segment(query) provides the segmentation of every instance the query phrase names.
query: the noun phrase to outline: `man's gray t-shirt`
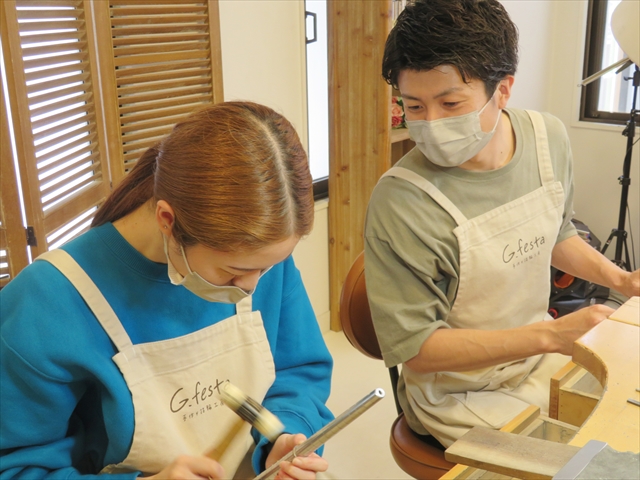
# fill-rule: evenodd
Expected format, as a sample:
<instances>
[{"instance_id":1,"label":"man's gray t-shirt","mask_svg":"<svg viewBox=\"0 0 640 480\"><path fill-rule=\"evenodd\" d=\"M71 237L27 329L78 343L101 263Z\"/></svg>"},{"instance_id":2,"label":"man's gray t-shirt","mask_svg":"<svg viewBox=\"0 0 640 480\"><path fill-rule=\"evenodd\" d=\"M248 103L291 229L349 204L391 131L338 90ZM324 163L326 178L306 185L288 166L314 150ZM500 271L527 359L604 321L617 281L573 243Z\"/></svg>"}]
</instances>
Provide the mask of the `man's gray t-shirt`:
<instances>
[{"instance_id":1,"label":"man's gray t-shirt","mask_svg":"<svg viewBox=\"0 0 640 480\"><path fill-rule=\"evenodd\" d=\"M377 185L369 202L365 230L365 270L368 296L374 323L385 363L389 367L402 363L414 357L425 340L438 328L450 328L445 322L455 300L459 279L459 248L453 230L457 226L452 217L426 193L407 181L386 176ZM511 109L504 111L509 115L514 131L516 144L512 160L505 166L493 171L470 171L458 168L439 167L429 162L416 147L396 164L411 170L430 180L469 220L523 196L541 186L533 127L525 110ZM543 114L548 136L550 153L555 179L563 185L565 196L563 221L556 243L575 235L576 231L571 221L573 214L573 182L571 149L564 125L556 118L548 114ZM487 278L486 289L492 288L491 278Z\"/></svg>"}]
</instances>

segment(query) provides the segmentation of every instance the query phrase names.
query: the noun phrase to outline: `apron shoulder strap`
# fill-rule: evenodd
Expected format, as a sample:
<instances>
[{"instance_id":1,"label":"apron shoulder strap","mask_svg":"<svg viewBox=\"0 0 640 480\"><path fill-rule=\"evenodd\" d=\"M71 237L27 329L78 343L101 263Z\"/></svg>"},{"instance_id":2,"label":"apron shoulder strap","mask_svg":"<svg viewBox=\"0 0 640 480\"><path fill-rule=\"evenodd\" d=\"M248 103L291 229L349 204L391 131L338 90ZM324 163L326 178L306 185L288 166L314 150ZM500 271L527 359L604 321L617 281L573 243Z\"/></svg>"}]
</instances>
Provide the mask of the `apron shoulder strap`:
<instances>
[{"instance_id":1,"label":"apron shoulder strap","mask_svg":"<svg viewBox=\"0 0 640 480\"><path fill-rule=\"evenodd\" d=\"M239 315L246 314L250 314L252 311L252 296L250 295L240 300L236 305L236 313Z\"/></svg>"},{"instance_id":2,"label":"apron shoulder strap","mask_svg":"<svg viewBox=\"0 0 640 480\"><path fill-rule=\"evenodd\" d=\"M549 150L547 130L542 116L538 111L527 110L526 111L530 118L534 129L534 133L536 141L536 147L540 176L543 185L552 183L554 181L554 177Z\"/></svg>"},{"instance_id":3,"label":"apron shoulder strap","mask_svg":"<svg viewBox=\"0 0 640 480\"><path fill-rule=\"evenodd\" d=\"M448 213L453 218L458 226L464 223L468 220L457 207L434 185L430 181L418 174L410 170L403 167L392 167L381 176L381 179L387 176L400 178L414 185L426 193Z\"/></svg>"},{"instance_id":4,"label":"apron shoulder strap","mask_svg":"<svg viewBox=\"0 0 640 480\"><path fill-rule=\"evenodd\" d=\"M115 313L95 284L75 260L65 251L61 249L55 249L44 253L37 257L35 261L42 260L49 262L63 274L77 290L102 326L119 351L131 346L132 342Z\"/></svg>"}]
</instances>

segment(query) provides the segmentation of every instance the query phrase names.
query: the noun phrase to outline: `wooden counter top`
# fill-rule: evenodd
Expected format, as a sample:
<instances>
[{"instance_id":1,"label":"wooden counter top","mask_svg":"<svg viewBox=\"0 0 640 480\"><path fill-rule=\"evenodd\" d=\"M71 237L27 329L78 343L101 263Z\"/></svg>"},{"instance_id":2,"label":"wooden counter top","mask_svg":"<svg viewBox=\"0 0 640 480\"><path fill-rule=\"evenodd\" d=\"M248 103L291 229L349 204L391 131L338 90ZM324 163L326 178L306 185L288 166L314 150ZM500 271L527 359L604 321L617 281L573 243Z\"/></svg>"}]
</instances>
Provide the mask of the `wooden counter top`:
<instances>
[{"instance_id":1,"label":"wooden counter top","mask_svg":"<svg viewBox=\"0 0 640 480\"><path fill-rule=\"evenodd\" d=\"M621 451L640 452L640 407L626 401L630 398L640 400L640 393L635 390L640 387L640 329L637 322L640 313L638 297L633 297L612 315L578 340L574 346L573 361L594 375L604 388L603 396L593 412L569 444L582 447L591 439L607 442L612 448Z\"/></svg>"},{"instance_id":2,"label":"wooden counter top","mask_svg":"<svg viewBox=\"0 0 640 480\"><path fill-rule=\"evenodd\" d=\"M519 478L551 478L559 469L562 461L553 463L553 455L563 455L569 459L592 439L605 442L612 448L620 452L640 453L640 407L627 401L627 399L640 400L640 342L640 297L633 297L606 319L575 342L572 361L591 373L603 387L602 396L592 412L567 445L545 440L514 435L505 431L489 431L476 427L447 449L446 459L490 471L485 472L461 465L457 465L441 478L449 479L478 478L511 478L514 474ZM528 464L523 460L530 457L534 463ZM538 453L532 453L537 447Z\"/></svg>"}]
</instances>

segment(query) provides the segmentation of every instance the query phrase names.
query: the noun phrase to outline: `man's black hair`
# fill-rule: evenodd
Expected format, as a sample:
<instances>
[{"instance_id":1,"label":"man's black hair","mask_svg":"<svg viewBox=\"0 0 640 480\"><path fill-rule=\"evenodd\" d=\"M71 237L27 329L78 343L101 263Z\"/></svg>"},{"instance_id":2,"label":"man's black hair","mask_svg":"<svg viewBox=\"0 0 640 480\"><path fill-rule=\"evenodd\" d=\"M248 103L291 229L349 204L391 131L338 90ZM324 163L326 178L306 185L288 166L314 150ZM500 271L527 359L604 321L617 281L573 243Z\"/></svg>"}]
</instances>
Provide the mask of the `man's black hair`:
<instances>
[{"instance_id":1,"label":"man's black hair","mask_svg":"<svg viewBox=\"0 0 640 480\"><path fill-rule=\"evenodd\" d=\"M483 82L488 96L492 95L499 81L516 72L518 57L518 32L503 6L496 0L417 0L402 11L388 37L386 42L382 67L382 75L387 82L397 88L398 76L402 70L426 71L442 65L450 65L458 69L463 80L477 79Z\"/></svg>"}]
</instances>

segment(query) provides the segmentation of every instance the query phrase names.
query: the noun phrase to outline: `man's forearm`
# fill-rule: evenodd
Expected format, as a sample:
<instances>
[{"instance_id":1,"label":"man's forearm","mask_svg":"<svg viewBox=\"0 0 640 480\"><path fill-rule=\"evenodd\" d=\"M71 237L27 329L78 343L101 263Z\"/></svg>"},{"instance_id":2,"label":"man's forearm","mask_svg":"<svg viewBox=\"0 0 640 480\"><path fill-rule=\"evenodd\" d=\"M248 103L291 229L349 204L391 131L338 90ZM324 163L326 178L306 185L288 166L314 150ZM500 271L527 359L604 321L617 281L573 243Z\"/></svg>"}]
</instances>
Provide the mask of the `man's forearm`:
<instances>
[{"instance_id":1,"label":"man's forearm","mask_svg":"<svg viewBox=\"0 0 640 480\"><path fill-rule=\"evenodd\" d=\"M608 287L619 291L624 280L626 272L620 268L595 249L588 244L577 235L575 235L559 243L554 247L552 255L552 265L556 268L564 272L587 281Z\"/></svg>"},{"instance_id":2,"label":"man's forearm","mask_svg":"<svg viewBox=\"0 0 640 480\"><path fill-rule=\"evenodd\" d=\"M538 322L525 327L503 330L438 329L422 344L419 354L405 363L412 370L424 373L443 371L468 371L518 360L531 356L551 351L548 335Z\"/></svg>"},{"instance_id":3,"label":"man's forearm","mask_svg":"<svg viewBox=\"0 0 640 480\"><path fill-rule=\"evenodd\" d=\"M404 364L414 371L425 373L444 371L467 371L519 360L535 355L554 352L571 355L575 341L613 312L612 308L602 305L595 305L577 311L552 321L541 321L517 328L498 330L445 329L436 330L423 342L417 355Z\"/></svg>"}]
</instances>

